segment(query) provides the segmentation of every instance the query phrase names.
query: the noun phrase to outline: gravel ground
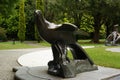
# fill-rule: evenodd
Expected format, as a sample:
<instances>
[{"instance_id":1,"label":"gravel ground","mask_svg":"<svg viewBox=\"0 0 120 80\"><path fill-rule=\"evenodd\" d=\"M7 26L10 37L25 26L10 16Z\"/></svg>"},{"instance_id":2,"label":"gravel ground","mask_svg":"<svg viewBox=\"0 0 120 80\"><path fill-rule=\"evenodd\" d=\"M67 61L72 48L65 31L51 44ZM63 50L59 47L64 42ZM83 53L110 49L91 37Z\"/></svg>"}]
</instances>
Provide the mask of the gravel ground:
<instances>
[{"instance_id":1,"label":"gravel ground","mask_svg":"<svg viewBox=\"0 0 120 80\"><path fill-rule=\"evenodd\" d=\"M10 50L0 50L0 80L14 80L14 72L12 72L13 67L20 66L17 62L17 60L21 55L34 51L39 50L39 48L35 49L24 49Z\"/></svg>"}]
</instances>

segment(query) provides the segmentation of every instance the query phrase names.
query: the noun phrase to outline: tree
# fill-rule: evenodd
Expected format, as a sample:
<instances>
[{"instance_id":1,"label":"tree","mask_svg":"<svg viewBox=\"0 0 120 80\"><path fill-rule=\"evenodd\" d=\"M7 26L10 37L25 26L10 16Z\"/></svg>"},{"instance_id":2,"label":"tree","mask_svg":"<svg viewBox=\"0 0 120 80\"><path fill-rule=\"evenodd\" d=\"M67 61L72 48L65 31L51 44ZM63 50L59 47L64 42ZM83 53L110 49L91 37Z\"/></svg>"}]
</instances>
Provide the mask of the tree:
<instances>
[{"instance_id":1,"label":"tree","mask_svg":"<svg viewBox=\"0 0 120 80\"><path fill-rule=\"evenodd\" d=\"M86 9L89 5L88 2L87 2L88 0L71 0L71 1L68 1L68 0L56 0L56 2L51 2L51 5L48 7L49 9L47 10L49 13L48 16L52 16L50 20L52 19L54 19L53 21L56 23L64 23L64 22L69 22L75 24L79 28L83 30L87 30L90 29L93 26L91 24L93 24L93 18L91 22L88 22L88 19L90 20L90 15L89 14L87 14L87 10ZM87 27L88 29L86 29L84 27ZM86 18L86 20L83 20L83 18L85 19ZM84 22L84 21L87 21L87 22ZM89 18L87 18L88 16ZM76 37L78 37L77 35ZM88 22L88 24L87 23ZM86 26L86 25L88 25ZM89 15L89 16L88 15ZM85 23L85 24L84 24ZM90 24L90 25L89 24ZM89 26L88 26L89 25ZM89 27L89 28L88 27ZM84 29L83 29L84 28ZM91 31L90 31L91 32Z\"/></svg>"},{"instance_id":2,"label":"tree","mask_svg":"<svg viewBox=\"0 0 120 80\"><path fill-rule=\"evenodd\" d=\"M18 37L22 43L25 39L25 35L26 29L25 20L24 7L24 0L21 0L19 10L19 26L18 33Z\"/></svg>"},{"instance_id":3,"label":"tree","mask_svg":"<svg viewBox=\"0 0 120 80\"><path fill-rule=\"evenodd\" d=\"M56 0L55 4L54 2L53 5L52 7L51 5L51 10L54 10L54 19L55 17L58 21L59 20L63 19L63 23L64 22L64 18L67 18L65 19L70 20L68 21L74 24L79 27L80 27L80 23L81 19L82 16L84 11L84 7L85 7L88 5L83 3L85 3L85 1L82 1L82 2L78 0L70 0L72 1L64 0Z\"/></svg>"},{"instance_id":4,"label":"tree","mask_svg":"<svg viewBox=\"0 0 120 80\"><path fill-rule=\"evenodd\" d=\"M18 12L14 12L14 15L10 15L8 19L6 19L6 24L7 22L6 26L7 24L7 29L6 27L8 39L17 39L18 28L18 24L19 18L18 20L19 16L18 18Z\"/></svg>"},{"instance_id":5,"label":"tree","mask_svg":"<svg viewBox=\"0 0 120 80\"><path fill-rule=\"evenodd\" d=\"M81 25L80 23L81 27L79 28L89 33L93 32L94 31L93 26L94 22L94 18L90 15L86 14L84 14L81 19Z\"/></svg>"},{"instance_id":6,"label":"tree","mask_svg":"<svg viewBox=\"0 0 120 80\"><path fill-rule=\"evenodd\" d=\"M36 0L36 9L38 9L42 11L43 14L44 12L44 1L42 0Z\"/></svg>"},{"instance_id":7,"label":"tree","mask_svg":"<svg viewBox=\"0 0 120 80\"><path fill-rule=\"evenodd\" d=\"M0 9L1 7L0 12L0 27L5 28L7 37L9 39L13 38L17 38L18 23L18 6L19 8L18 3L19 0L13 0L15 1L11 0L1 0L0 3ZM4 4L1 4L2 3Z\"/></svg>"},{"instance_id":8,"label":"tree","mask_svg":"<svg viewBox=\"0 0 120 80\"><path fill-rule=\"evenodd\" d=\"M44 15L44 4L43 0L36 0L36 9L41 10ZM38 32L36 25L35 26L35 37L38 42L40 42L41 39Z\"/></svg>"},{"instance_id":9,"label":"tree","mask_svg":"<svg viewBox=\"0 0 120 80\"><path fill-rule=\"evenodd\" d=\"M120 3L120 0L115 0L117 1L111 0L89 0L89 4L90 4L89 8L87 8L88 12L90 12L90 13L94 18L94 26L93 24L94 30L94 36L92 40L94 43L98 43L99 41L99 37L101 26L104 24L107 26L111 25L112 23L112 25L116 23L116 22L120 20L118 20L119 16L117 15L120 15L120 5L119 7Z\"/></svg>"},{"instance_id":10,"label":"tree","mask_svg":"<svg viewBox=\"0 0 120 80\"><path fill-rule=\"evenodd\" d=\"M93 34L94 33L92 41L95 43L98 43L99 41L100 35L100 31L101 27L104 23L105 25L109 24L112 25L119 22L117 21L120 21L119 12L120 11L119 6L120 0L115 0L117 1L111 0L70 0L72 1L64 0L56 0L56 1L52 8L53 8L54 11L55 9L55 13L53 19L54 17L58 19L54 19L56 20L63 19L63 22L65 17L66 19L70 21L69 22L73 23L79 27L81 27L80 23L84 23L85 22L81 22L82 15L83 17L85 13L86 14L92 16L94 21L94 24L92 25L94 29L93 32L94 30ZM111 12L115 11L114 12L114 13Z\"/></svg>"},{"instance_id":11,"label":"tree","mask_svg":"<svg viewBox=\"0 0 120 80\"><path fill-rule=\"evenodd\" d=\"M5 29L0 27L0 41L6 41L7 40L6 31Z\"/></svg>"},{"instance_id":12,"label":"tree","mask_svg":"<svg viewBox=\"0 0 120 80\"><path fill-rule=\"evenodd\" d=\"M93 25L94 29L94 33L92 41L95 43L98 43L99 41L99 37L100 35L99 36L100 32L101 25L104 23L101 22L103 17L104 12L103 14L103 12L104 8L102 8L106 6L105 0L90 0L89 4L90 4L89 8L86 10L89 10L87 11L91 13L89 13L92 17L93 15L94 20L94 24Z\"/></svg>"},{"instance_id":13,"label":"tree","mask_svg":"<svg viewBox=\"0 0 120 80\"><path fill-rule=\"evenodd\" d=\"M35 30L34 31L35 21L34 16L35 6L35 2L36 4L35 0L26 0L25 3L25 11L26 17L25 15L26 21L26 39L29 40L35 40L35 34L34 36Z\"/></svg>"},{"instance_id":14,"label":"tree","mask_svg":"<svg viewBox=\"0 0 120 80\"><path fill-rule=\"evenodd\" d=\"M116 1L111 0L111 1L108 0L107 4L108 2L108 5L106 11L104 22L106 26L106 36L108 36L112 30L114 24L115 25L120 23L120 0L114 0Z\"/></svg>"},{"instance_id":15,"label":"tree","mask_svg":"<svg viewBox=\"0 0 120 80\"><path fill-rule=\"evenodd\" d=\"M93 26L94 22L94 19L91 15L87 14L83 14L82 19L81 17L80 29L90 34L89 37L91 38L92 38L92 34L94 30ZM86 37L86 36L81 35L84 37ZM83 34L84 34L84 33L83 32ZM88 37L87 37L87 38L88 38Z\"/></svg>"}]
</instances>

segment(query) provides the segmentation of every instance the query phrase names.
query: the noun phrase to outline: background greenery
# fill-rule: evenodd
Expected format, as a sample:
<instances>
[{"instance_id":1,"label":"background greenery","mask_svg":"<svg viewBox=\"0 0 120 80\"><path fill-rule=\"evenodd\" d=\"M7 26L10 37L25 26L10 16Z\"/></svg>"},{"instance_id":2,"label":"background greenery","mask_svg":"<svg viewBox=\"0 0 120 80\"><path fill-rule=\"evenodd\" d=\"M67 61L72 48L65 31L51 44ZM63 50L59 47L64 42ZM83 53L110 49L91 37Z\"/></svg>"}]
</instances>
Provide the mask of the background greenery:
<instances>
[{"instance_id":1,"label":"background greenery","mask_svg":"<svg viewBox=\"0 0 120 80\"><path fill-rule=\"evenodd\" d=\"M90 36L83 35L85 34L79 35L76 37L79 39L83 39L87 38L91 39L91 41L95 43L99 43L99 39L102 38L106 38L111 31L112 31L113 25L118 24L120 23L120 0L70 0L72 1L66 0L25 0L13 0L15 1L9 0L1 0L0 3L0 27L4 28L6 31L6 35L8 40L12 40L13 38L17 40L37 40L35 36L36 30L35 31L35 26L34 11L37 9L41 9L43 12L46 19L57 24L68 22L75 24L80 29L90 34L88 35ZM25 15L25 21L23 20L23 25L26 26L25 28L19 27L20 19L19 13L23 13L23 15ZM23 1L24 12L18 9L22 8L21 7L20 3ZM19 34L17 33L22 34L21 38L16 34ZM23 30L19 33L20 29ZM41 8L36 8L39 6ZM3 34L5 34L4 32Z\"/></svg>"}]
</instances>

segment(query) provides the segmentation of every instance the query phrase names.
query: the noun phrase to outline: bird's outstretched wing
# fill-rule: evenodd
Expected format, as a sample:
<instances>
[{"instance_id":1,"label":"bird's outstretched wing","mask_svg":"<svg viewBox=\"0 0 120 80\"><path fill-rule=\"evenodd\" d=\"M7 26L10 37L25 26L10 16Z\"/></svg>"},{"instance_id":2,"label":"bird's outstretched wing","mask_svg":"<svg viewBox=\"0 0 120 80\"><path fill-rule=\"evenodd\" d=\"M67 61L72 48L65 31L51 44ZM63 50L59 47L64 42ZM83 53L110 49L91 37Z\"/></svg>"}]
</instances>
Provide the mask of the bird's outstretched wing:
<instances>
[{"instance_id":1,"label":"bird's outstretched wing","mask_svg":"<svg viewBox=\"0 0 120 80\"><path fill-rule=\"evenodd\" d=\"M54 29L57 31L75 31L79 28L78 27L72 24L68 23L65 23L60 26Z\"/></svg>"}]
</instances>

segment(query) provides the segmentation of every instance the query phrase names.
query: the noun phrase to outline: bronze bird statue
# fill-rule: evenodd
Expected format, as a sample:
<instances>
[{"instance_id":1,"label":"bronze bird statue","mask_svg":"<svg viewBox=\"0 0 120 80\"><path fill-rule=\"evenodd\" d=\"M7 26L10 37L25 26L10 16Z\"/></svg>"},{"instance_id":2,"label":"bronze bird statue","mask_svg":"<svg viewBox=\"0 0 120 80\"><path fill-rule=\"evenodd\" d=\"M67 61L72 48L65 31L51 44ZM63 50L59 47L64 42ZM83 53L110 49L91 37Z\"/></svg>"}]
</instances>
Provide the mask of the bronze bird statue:
<instances>
[{"instance_id":1,"label":"bronze bird statue","mask_svg":"<svg viewBox=\"0 0 120 80\"><path fill-rule=\"evenodd\" d=\"M76 39L75 34L78 29L77 26L74 25L69 23L59 24L58 25L50 22L46 20L42 14L43 13L39 10L36 10L35 13L36 22L38 31L41 38L51 44L51 46L53 54L53 61L48 62L49 70L48 68L48 73L55 75L61 76L64 77L66 76L60 73L62 73L61 70L61 64L66 64L70 62L70 60L67 56L67 48L69 47L72 53L74 59L77 60L83 60L87 59L91 65L95 64L93 62L86 53L81 46L80 47L76 41ZM71 77L75 76L73 75L71 76L69 77ZM62 70L63 72L65 71L63 70Z\"/></svg>"}]
</instances>

